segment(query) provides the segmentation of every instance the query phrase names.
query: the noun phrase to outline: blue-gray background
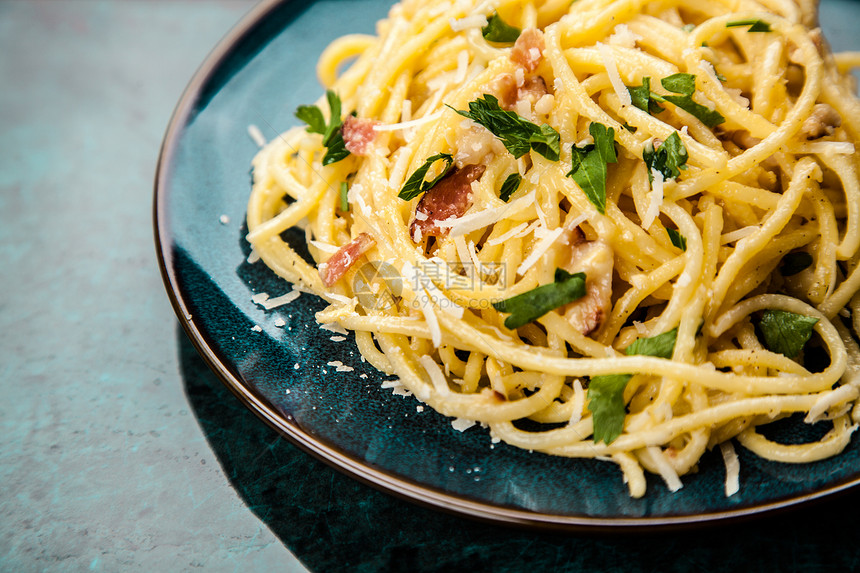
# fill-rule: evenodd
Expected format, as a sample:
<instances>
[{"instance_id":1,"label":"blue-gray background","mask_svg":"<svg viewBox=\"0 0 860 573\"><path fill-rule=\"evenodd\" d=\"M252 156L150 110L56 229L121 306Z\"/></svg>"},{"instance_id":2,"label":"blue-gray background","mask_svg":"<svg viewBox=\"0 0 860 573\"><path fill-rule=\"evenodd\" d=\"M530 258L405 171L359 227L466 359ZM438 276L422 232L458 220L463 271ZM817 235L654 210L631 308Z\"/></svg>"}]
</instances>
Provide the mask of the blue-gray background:
<instances>
[{"instance_id":1,"label":"blue-gray background","mask_svg":"<svg viewBox=\"0 0 860 573\"><path fill-rule=\"evenodd\" d=\"M247 1L40 1L0 1L0 442L0 571L302 570L300 559L309 570L447 570L486 564L497 570L663 570L691 568L813 570L858 568L860 560L853 541L860 529L856 492L779 516L696 531L650 536L527 533L472 522L415 507L348 479L295 449L244 409L206 368L178 326L158 274L151 228L151 188L159 145L172 110L189 78L216 42L254 3ZM855 35L857 7L849 0L824 0L824 25L846 41Z\"/></svg>"}]
</instances>

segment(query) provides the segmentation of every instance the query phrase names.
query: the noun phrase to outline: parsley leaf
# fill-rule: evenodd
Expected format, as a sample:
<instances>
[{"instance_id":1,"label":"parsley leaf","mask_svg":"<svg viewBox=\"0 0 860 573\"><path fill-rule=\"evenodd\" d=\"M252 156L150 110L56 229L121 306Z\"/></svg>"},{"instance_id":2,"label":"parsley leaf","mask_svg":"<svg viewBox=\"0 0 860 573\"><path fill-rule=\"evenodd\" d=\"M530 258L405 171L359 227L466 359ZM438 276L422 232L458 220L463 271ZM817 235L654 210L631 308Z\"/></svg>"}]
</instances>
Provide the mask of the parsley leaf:
<instances>
[{"instance_id":1,"label":"parsley leaf","mask_svg":"<svg viewBox=\"0 0 860 573\"><path fill-rule=\"evenodd\" d=\"M340 204L340 208L343 213L349 211L348 194L348 184L345 182L341 182L339 190Z\"/></svg>"},{"instance_id":2,"label":"parsley leaf","mask_svg":"<svg viewBox=\"0 0 860 573\"><path fill-rule=\"evenodd\" d=\"M608 445L622 433L626 410L623 394L628 382L633 376L629 374L614 374L612 375L595 376L590 379L587 396L589 401L588 408L593 414L593 438L595 443L602 440ZM646 355L671 359L677 336L677 327L667 332L653 337L636 339L624 352L628 355Z\"/></svg>"},{"instance_id":3,"label":"parsley leaf","mask_svg":"<svg viewBox=\"0 0 860 573\"><path fill-rule=\"evenodd\" d=\"M590 380L588 390L588 409L592 412L593 426L593 438L595 443L602 441L606 444L610 444L622 433L626 410L623 394L627 384L632 376L628 374L616 374L612 375L593 376Z\"/></svg>"},{"instance_id":4,"label":"parsley leaf","mask_svg":"<svg viewBox=\"0 0 860 573\"><path fill-rule=\"evenodd\" d=\"M560 153L560 137L557 131L548 125L538 126L521 117L514 112L504 110L499 106L497 97L485 93L483 97L469 103L469 111L455 109L456 113L468 118L483 126L493 133L516 158L523 156L531 149L550 160L557 161Z\"/></svg>"},{"instance_id":5,"label":"parsley leaf","mask_svg":"<svg viewBox=\"0 0 860 573\"><path fill-rule=\"evenodd\" d=\"M585 273L579 273L571 274L562 269L558 268L555 273L555 282L537 287L531 290L508 299L493 303L493 307L498 311L512 313L506 319L504 323L507 328L514 329L533 321L554 309L576 300L584 296L586 292L585 284L586 278Z\"/></svg>"},{"instance_id":6,"label":"parsley leaf","mask_svg":"<svg viewBox=\"0 0 860 573\"><path fill-rule=\"evenodd\" d=\"M653 356L671 359L677 337L677 327L654 337L640 338L636 340L627 347L625 351L626 355L642 355Z\"/></svg>"},{"instance_id":7,"label":"parsley leaf","mask_svg":"<svg viewBox=\"0 0 860 573\"><path fill-rule=\"evenodd\" d=\"M311 133L325 134L326 128L326 123L323 114L319 107L312 105L300 105L296 110L295 117L308 124L307 131Z\"/></svg>"},{"instance_id":8,"label":"parsley leaf","mask_svg":"<svg viewBox=\"0 0 860 573\"><path fill-rule=\"evenodd\" d=\"M650 91L650 77L643 77L641 86L627 86L634 106L653 115L661 113L664 109L659 103L669 102L674 104L697 118L710 128L725 122L725 118L718 112L696 102L692 99L692 95L695 91L695 75L686 73L677 73L662 79L661 84L666 90L678 95L672 95L662 96Z\"/></svg>"},{"instance_id":9,"label":"parsley leaf","mask_svg":"<svg viewBox=\"0 0 860 573\"><path fill-rule=\"evenodd\" d=\"M329 165L345 158L351 154L346 147L341 131L338 129L337 131L333 132L327 143L327 151L322 160L322 165Z\"/></svg>"},{"instance_id":10,"label":"parsley leaf","mask_svg":"<svg viewBox=\"0 0 860 573\"><path fill-rule=\"evenodd\" d=\"M342 160L351 153L346 149L341 130L342 123L341 114L342 105L340 99L333 90L327 90L326 95L330 111L330 123L326 124L322 111L317 106L307 105L302 105L297 108L294 116L308 124L307 131L311 133L317 133L323 135L323 144L327 149L322 161L323 166Z\"/></svg>"},{"instance_id":11,"label":"parsley leaf","mask_svg":"<svg viewBox=\"0 0 860 573\"><path fill-rule=\"evenodd\" d=\"M697 118L710 128L725 122L725 118L718 112L696 102L692 98L695 88L696 75L685 73L677 73L662 79L661 83L666 90L680 95L655 96L658 100L669 101Z\"/></svg>"},{"instance_id":12,"label":"parsley leaf","mask_svg":"<svg viewBox=\"0 0 860 573\"><path fill-rule=\"evenodd\" d=\"M797 356L811 336L814 325L818 322L817 318L793 313L786 311L769 309L764 312L759 325L759 329L764 339L765 346L770 350L784 355L789 358L793 358Z\"/></svg>"},{"instance_id":13,"label":"parsley leaf","mask_svg":"<svg viewBox=\"0 0 860 573\"><path fill-rule=\"evenodd\" d=\"M726 23L726 28L741 27L750 26L749 32L771 32L772 30L769 24L760 19L749 19L747 20L740 20Z\"/></svg>"},{"instance_id":14,"label":"parsley leaf","mask_svg":"<svg viewBox=\"0 0 860 573\"><path fill-rule=\"evenodd\" d=\"M677 230L669 228L666 228L667 233L669 236L671 243L676 247L683 251L686 251L686 238Z\"/></svg>"},{"instance_id":15,"label":"parsley leaf","mask_svg":"<svg viewBox=\"0 0 860 573\"><path fill-rule=\"evenodd\" d=\"M601 214L605 214L607 163L617 163L617 157L614 144L614 128L608 128L604 125L593 121L588 128L595 142L580 148L575 146L572 149L572 170L567 173L578 185Z\"/></svg>"},{"instance_id":16,"label":"parsley leaf","mask_svg":"<svg viewBox=\"0 0 860 573\"><path fill-rule=\"evenodd\" d=\"M688 158L688 154L683 142L680 138L678 132L673 132L656 150L652 145L646 146L643 150L643 158L648 168L649 181L653 181L653 175L651 171L653 169L663 174L665 180L671 179L680 175L680 170L686 169L686 162Z\"/></svg>"},{"instance_id":17,"label":"parsley leaf","mask_svg":"<svg viewBox=\"0 0 860 573\"><path fill-rule=\"evenodd\" d=\"M453 163L453 155L445 153L439 153L426 159L423 165L417 169L407 180L404 184L398 196L399 198L407 201L412 199L431 188L443 178L451 170ZM440 160L444 160L446 165L437 177L430 181L425 181L427 174L433 163Z\"/></svg>"},{"instance_id":18,"label":"parsley leaf","mask_svg":"<svg viewBox=\"0 0 860 573\"><path fill-rule=\"evenodd\" d=\"M633 87L627 86L628 92L630 93L632 104L636 107L652 115L660 114L665 109L658 105L657 100L653 96L660 97L650 91L650 77L642 77L642 85Z\"/></svg>"},{"instance_id":19,"label":"parsley leaf","mask_svg":"<svg viewBox=\"0 0 860 573\"><path fill-rule=\"evenodd\" d=\"M801 272L813 264L813 258L811 254L805 251L798 251L789 253L784 257L780 267L780 271L783 276L792 276Z\"/></svg>"},{"instance_id":20,"label":"parsley leaf","mask_svg":"<svg viewBox=\"0 0 860 573\"><path fill-rule=\"evenodd\" d=\"M516 172L509 175L505 180L502 185L499 197L505 202L509 201L510 197L517 191L522 181L522 176Z\"/></svg>"},{"instance_id":21,"label":"parsley leaf","mask_svg":"<svg viewBox=\"0 0 860 573\"><path fill-rule=\"evenodd\" d=\"M503 21L496 11L489 17L487 26L482 28L482 34L485 39L490 42L501 43L512 43L517 40L521 32L519 28L510 25Z\"/></svg>"}]
</instances>

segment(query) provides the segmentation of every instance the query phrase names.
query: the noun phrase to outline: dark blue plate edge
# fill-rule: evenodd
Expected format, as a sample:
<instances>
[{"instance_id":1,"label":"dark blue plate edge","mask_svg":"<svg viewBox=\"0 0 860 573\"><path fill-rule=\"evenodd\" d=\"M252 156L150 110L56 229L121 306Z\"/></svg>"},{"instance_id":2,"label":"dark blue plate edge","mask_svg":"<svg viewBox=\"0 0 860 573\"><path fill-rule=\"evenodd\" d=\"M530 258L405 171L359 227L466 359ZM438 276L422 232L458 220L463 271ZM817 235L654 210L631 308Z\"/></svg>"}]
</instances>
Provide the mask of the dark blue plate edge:
<instances>
[{"instance_id":1,"label":"dark blue plate edge","mask_svg":"<svg viewBox=\"0 0 860 573\"><path fill-rule=\"evenodd\" d=\"M835 494L844 492L860 484L860 476L814 492L734 510L685 515L635 518L598 518L581 515L557 515L520 510L477 502L385 473L343 453L334 447L311 437L293 420L287 419L252 387L246 385L218 354L214 343L195 322L180 286L174 258L168 201L170 172L184 126L192 119L209 83L232 53L239 42L253 32L262 20L278 7L297 0L262 0L239 21L212 50L195 73L178 101L167 127L159 152L154 181L153 216L154 243L161 276L171 304L184 331L207 365L237 398L264 422L302 450L344 474L381 491L422 506L473 519L503 525L583 532L664 530L684 526L712 524L729 520L737 521L792 508Z\"/></svg>"}]
</instances>

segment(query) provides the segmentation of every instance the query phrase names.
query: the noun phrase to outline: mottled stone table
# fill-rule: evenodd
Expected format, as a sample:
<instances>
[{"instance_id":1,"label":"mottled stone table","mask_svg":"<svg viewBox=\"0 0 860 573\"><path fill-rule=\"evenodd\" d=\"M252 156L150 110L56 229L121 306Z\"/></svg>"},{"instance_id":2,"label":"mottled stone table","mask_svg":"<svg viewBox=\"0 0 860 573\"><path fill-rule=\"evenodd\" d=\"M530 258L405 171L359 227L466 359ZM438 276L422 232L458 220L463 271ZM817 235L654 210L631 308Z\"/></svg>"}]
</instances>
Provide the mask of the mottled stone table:
<instances>
[{"instance_id":1,"label":"mottled stone table","mask_svg":"<svg viewBox=\"0 0 860 573\"><path fill-rule=\"evenodd\" d=\"M749 522L673 532L601 535L527 532L478 523L414 506L351 480L294 448L247 411L205 366L179 327L162 286L153 246L151 222L152 183L159 145L172 110L190 76L219 38L252 6L249 1L0 1L0 456L0 571L255 571L495 570L502 571L798 570L847 570L860 568L858 492ZM851 28L857 23L834 20L831 25Z\"/></svg>"}]
</instances>

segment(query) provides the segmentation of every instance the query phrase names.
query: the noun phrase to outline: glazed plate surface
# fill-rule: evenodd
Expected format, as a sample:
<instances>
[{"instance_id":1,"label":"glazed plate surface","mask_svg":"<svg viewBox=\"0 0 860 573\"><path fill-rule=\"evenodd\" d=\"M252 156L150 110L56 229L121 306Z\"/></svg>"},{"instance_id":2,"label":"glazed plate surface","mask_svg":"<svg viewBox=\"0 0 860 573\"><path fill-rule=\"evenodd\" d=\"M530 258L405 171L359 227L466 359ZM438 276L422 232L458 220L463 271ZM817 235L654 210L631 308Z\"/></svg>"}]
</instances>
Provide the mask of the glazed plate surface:
<instances>
[{"instance_id":1,"label":"glazed plate surface","mask_svg":"<svg viewBox=\"0 0 860 573\"><path fill-rule=\"evenodd\" d=\"M601 528L670 525L730 518L792 505L851 487L860 480L860 448L857 437L841 456L804 466L767 462L736 446L740 459L740 492L728 499L724 494L725 469L718 449L703 456L698 472L683 478L684 488L672 494L657 476L650 476L646 496L632 500L616 466L608 462L558 458L492 443L487 430L477 426L458 432L450 419L421 406L414 397L399 395L381 386L387 378L361 359L351 334L339 341L337 334L319 328L313 316L325 303L306 293L290 304L268 311L251 301L252 294L264 292L274 297L292 290L261 263L249 264L244 219L251 184L250 163L258 148L248 133L248 125L256 125L268 140L297 123L292 114L298 105L314 102L322 92L313 68L321 51L332 39L349 32L373 33L375 21L387 15L389 0L289 0L259 4L216 48L193 79L178 106L165 138L156 181L155 211L156 241L167 290L182 324L199 351L232 391L263 419L301 447L351 475L384 490L427 505L485 519L536 526ZM849 23L859 21L860 3L824 1L823 20L828 39L840 49L860 48ZM780 421L770 435L788 442L819 437L828 428L789 423ZM328 364L341 363L351 370Z\"/></svg>"}]
</instances>

